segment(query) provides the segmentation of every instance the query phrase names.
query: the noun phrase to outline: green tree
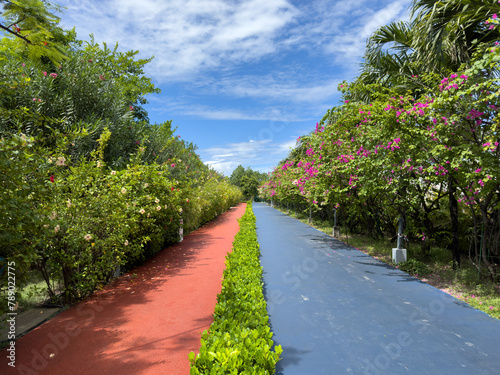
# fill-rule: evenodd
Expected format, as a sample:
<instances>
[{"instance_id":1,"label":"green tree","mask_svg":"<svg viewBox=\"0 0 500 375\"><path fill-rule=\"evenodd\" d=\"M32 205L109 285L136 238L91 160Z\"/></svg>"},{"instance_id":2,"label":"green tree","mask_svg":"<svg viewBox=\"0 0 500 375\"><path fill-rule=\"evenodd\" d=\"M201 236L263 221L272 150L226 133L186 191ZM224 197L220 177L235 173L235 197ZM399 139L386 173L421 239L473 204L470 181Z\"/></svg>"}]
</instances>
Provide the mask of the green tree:
<instances>
[{"instance_id":1,"label":"green tree","mask_svg":"<svg viewBox=\"0 0 500 375\"><path fill-rule=\"evenodd\" d=\"M258 192L259 182L255 176L252 176L244 175L241 180L240 185L243 195L248 196L254 196L258 195Z\"/></svg>"},{"instance_id":2,"label":"green tree","mask_svg":"<svg viewBox=\"0 0 500 375\"><path fill-rule=\"evenodd\" d=\"M239 166L235 169L233 171L231 175L229 180L231 184L232 184L239 187L241 186L241 181L243 177L245 174L245 168L241 165L237 165Z\"/></svg>"},{"instance_id":3,"label":"green tree","mask_svg":"<svg viewBox=\"0 0 500 375\"><path fill-rule=\"evenodd\" d=\"M9 51L13 53L27 55L30 59L37 60L45 57L57 65L64 60L66 54L64 46L61 42L64 33L57 26L60 18L53 13L60 11L59 7L47 1L35 0L0 0L0 6L2 6L0 13L0 28L12 38L3 38L0 47L0 51Z\"/></svg>"}]
</instances>

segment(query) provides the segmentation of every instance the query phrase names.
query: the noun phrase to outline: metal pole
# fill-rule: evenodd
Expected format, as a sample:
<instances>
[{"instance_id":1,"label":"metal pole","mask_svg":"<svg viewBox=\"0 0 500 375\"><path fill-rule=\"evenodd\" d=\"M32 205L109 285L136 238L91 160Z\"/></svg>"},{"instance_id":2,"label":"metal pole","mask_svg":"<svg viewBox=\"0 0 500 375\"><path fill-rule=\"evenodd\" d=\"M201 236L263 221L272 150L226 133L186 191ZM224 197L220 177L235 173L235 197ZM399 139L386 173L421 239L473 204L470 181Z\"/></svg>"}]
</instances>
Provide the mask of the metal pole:
<instances>
[{"instance_id":1,"label":"metal pole","mask_svg":"<svg viewBox=\"0 0 500 375\"><path fill-rule=\"evenodd\" d=\"M403 219L401 218L398 219L399 221L398 235L397 242L397 249L403 249L402 245L403 237Z\"/></svg>"},{"instance_id":2,"label":"metal pole","mask_svg":"<svg viewBox=\"0 0 500 375\"><path fill-rule=\"evenodd\" d=\"M182 242L183 240L183 219L181 216L180 221L180 226L179 231L180 241L178 242Z\"/></svg>"}]
</instances>

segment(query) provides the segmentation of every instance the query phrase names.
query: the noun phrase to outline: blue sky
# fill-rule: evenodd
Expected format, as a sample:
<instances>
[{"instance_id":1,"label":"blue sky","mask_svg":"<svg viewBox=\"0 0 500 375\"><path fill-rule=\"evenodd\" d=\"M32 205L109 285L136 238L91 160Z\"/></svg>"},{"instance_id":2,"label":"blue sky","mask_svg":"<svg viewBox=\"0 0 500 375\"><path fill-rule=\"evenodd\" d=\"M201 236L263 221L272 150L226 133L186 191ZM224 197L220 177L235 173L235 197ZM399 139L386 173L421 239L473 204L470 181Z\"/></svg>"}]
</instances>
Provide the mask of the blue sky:
<instances>
[{"instance_id":1,"label":"blue sky","mask_svg":"<svg viewBox=\"0 0 500 375\"><path fill-rule=\"evenodd\" d=\"M105 42L112 46L118 41L121 50L140 50L140 57L156 56L146 69L146 74L163 93L149 97L147 108L152 122L172 120L182 138L197 144L203 161L228 176L238 164L267 173L286 156L298 137L312 131L328 109L338 104L340 96L337 87L344 80L350 81L358 74L367 37L380 26L399 19L408 19L409 0L386 0L382 1L348 0L339 1L321 0L297 1L277 0L54 0L65 8L60 16L63 28L76 27L79 39L87 39L92 32L97 42Z\"/></svg>"}]
</instances>

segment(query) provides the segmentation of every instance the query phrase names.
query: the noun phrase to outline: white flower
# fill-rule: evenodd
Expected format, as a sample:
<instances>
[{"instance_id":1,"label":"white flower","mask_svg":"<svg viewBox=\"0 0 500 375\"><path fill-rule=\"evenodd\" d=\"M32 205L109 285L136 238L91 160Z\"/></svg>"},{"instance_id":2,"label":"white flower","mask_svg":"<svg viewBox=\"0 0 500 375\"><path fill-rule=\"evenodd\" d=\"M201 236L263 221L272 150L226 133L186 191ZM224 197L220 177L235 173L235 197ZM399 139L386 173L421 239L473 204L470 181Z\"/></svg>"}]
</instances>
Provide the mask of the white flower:
<instances>
[{"instance_id":1,"label":"white flower","mask_svg":"<svg viewBox=\"0 0 500 375\"><path fill-rule=\"evenodd\" d=\"M181 208L179 208L179 212L182 213L183 211L183 209Z\"/></svg>"},{"instance_id":2,"label":"white flower","mask_svg":"<svg viewBox=\"0 0 500 375\"><path fill-rule=\"evenodd\" d=\"M60 225L56 225L55 229L54 227L54 232L57 233L60 229Z\"/></svg>"},{"instance_id":3,"label":"white flower","mask_svg":"<svg viewBox=\"0 0 500 375\"><path fill-rule=\"evenodd\" d=\"M155 201L157 204L161 201L157 198L156 197Z\"/></svg>"},{"instance_id":4,"label":"white flower","mask_svg":"<svg viewBox=\"0 0 500 375\"><path fill-rule=\"evenodd\" d=\"M92 239L92 235L90 234L86 234L84 237L84 238L86 241L90 241Z\"/></svg>"},{"instance_id":5,"label":"white flower","mask_svg":"<svg viewBox=\"0 0 500 375\"><path fill-rule=\"evenodd\" d=\"M146 183L144 184L144 188L146 188L150 185L147 183Z\"/></svg>"},{"instance_id":6,"label":"white flower","mask_svg":"<svg viewBox=\"0 0 500 375\"><path fill-rule=\"evenodd\" d=\"M126 193L126 189L124 188L122 188L121 191L122 194L125 194Z\"/></svg>"},{"instance_id":7,"label":"white flower","mask_svg":"<svg viewBox=\"0 0 500 375\"><path fill-rule=\"evenodd\" d=\"M101 166L101 164L99 160L97 163L97 167L100 168Z\"/></svg>"},{"instance_id":8,"label":"white flower","mask_svg":"<svg viewBox=\"0 0 500 375\"><path fill-rule=\"evenodd\" d=\"M157 209L159 212L161 210L161 206L157 206L156 210Z\"/></svg>"},{"instance_id":9,"label":"white flower","mask_svg":"<svg viewBox=\"0 0 500 375\"><path fill-rule=\"evenodd\" d=\"M124 244L126 246L128 246L129 243L127 239Z\"/></svg>"},{"instance_id":10,"label":"white flower","mask_svg":"<svg viewBox=\"0 0 500 375\"><path fill-rule=\"evenodd\" d=\"M143 210L142 208L139 212L142 214L146 213L145 212L144 208Z\"/></svg>"},{"instance_id":11,"label":"white flower","mask_svg":"<svg viewBox=\"0 0 500 375\"><path fill-rule=\"evenodd\" d=\"M61 156L60 158L59 156L56 162L56 165L60 166L64 166L66 161L65 157Z\"/></svg>"},{"instance_id":12,"label":"white flower","mask_svg":"<svg viewBox=\"0 0 500 375\"><path fill-rule=\"evenodd\" d=\"M114 170L112 170L111 173L111 175L116 175L116 171Z\"/></svg>"}]
</instances>

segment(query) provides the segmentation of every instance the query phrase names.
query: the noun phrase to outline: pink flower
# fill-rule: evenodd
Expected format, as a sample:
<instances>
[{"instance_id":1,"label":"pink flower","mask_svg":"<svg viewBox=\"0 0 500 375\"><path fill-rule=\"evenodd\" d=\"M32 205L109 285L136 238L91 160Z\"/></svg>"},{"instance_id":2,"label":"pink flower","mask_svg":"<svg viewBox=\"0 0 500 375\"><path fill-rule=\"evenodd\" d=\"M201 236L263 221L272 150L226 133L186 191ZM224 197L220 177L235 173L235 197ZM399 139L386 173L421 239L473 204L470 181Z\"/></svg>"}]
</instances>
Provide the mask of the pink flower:
<instances>
[{"instance_id":1,"label":"pink flower","mask_svg":"<svg viewBox=\"0 0 500 375\"><path fill-rule=\"evenodd\" d=\"M497 14L493 14L492 17L493 19L497 19Z\"/></svg>"},{"instance_id":2,"label":"pink flower","mask_svg":"<svg viewBox=\"0 0 500 375\"><path fill-rule=\"evenodd\" d=\"M43 75L46 76L47 76L47 72L46 71L42 71Z\"/></svg>"},{"instance_id":3,"label":"pink flower","mask_svg":"<svg viewBox=\"0 0 500 375\"><path fill-rule=\"evenodd\" d=\"M57 74L55 73L50 73L50 77L55 78L57 78Z\"/></svg>"},{"instance_id":4,"label":"pink flower","mask_svg":"<svg viewBox=\"0 0 500 375\"><path fill-rule=\"evenodd\" d=\"M477 173L481 172L481 168L479 168L475 170L475 173Z\"/></svg>"}]
</instances>

